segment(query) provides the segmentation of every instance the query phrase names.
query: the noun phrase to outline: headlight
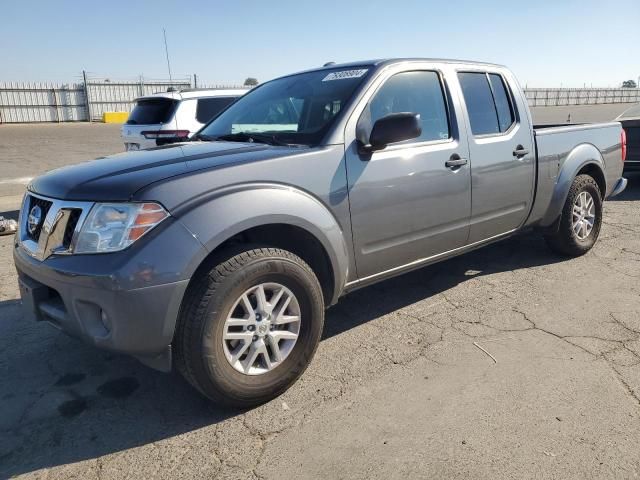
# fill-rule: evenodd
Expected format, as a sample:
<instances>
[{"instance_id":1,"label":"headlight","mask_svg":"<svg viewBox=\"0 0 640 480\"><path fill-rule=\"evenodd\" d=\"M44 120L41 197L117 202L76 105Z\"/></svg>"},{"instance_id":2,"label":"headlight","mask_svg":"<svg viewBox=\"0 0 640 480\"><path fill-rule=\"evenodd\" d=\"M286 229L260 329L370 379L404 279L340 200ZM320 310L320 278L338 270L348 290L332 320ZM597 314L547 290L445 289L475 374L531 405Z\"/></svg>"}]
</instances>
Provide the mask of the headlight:
<instances>
[{"instance_id":1,"label":"headlight","mask_svg":"<svg viewBox=\"0 0 640 480\"><path fill-rule=\"evenodd\" d=\"M74 253L102 253L119 251L125 249L169 216L161 205L154 203L97 203L92 208L82 226L75 246Z\"/></svg>"}]
</instances>

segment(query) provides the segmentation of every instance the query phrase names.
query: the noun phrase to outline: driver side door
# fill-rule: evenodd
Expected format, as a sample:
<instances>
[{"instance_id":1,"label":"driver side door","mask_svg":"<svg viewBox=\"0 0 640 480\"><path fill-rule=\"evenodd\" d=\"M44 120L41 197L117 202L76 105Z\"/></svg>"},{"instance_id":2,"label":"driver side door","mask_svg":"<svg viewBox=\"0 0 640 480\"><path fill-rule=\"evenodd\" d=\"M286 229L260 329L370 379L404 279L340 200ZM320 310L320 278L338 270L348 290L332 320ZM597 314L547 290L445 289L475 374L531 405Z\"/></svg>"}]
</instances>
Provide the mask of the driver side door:
<instances>
[{"instance_id":1,"label":"driver side door","mask_svg":"<svg viewBox=\"0 0 640 480\"><path fill-rule=\"evenodd\" d=\"M418 264L430 258L465 245L468 237L471 202L469 152L466 138L462 138L449 92L440 71L430 70L411 70L388 75L371 96L359 116L356 128L360 138L362 130L370 132L375 121L391 113L410 112L420 114L422 133L418 138L392 144L372 153L364 153L354 137L346 150L347 171L354 251L359 281L368 280Z\"/></svg>"}]
</instances>

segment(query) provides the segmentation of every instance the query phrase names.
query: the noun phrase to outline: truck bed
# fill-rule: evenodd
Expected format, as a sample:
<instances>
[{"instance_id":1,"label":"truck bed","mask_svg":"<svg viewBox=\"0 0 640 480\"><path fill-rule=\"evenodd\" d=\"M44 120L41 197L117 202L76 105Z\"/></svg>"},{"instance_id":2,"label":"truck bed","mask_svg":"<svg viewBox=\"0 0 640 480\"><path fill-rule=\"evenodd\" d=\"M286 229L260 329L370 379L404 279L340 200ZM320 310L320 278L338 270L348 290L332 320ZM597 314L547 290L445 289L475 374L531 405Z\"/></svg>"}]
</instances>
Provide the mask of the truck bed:
<instances>
[{"instance_id":1,"label":"truck bed","mask_svg":"<svg viewBox=\"0 0 640 480\"><path fill-rule=\"evenodd\" d=\"M582 156L592 157L593 161L602 165L605 176L604 180L609 187L608 191L602 193L605 198L611 193L612 186L621 175L621 126L619 122L608 122L606 123L574 124L550 124L534 125L533 129L538 161L538 170L536 178L536 197L530 217L530 224L538 224L545 227L552 221L550 213L556 210L558 199L554 198L554 191L564 191L556 188L558 183L569 181L562 173L571 170L563 168L567 162L572 162L573 157Z\"/></svg>"}]
</instances>

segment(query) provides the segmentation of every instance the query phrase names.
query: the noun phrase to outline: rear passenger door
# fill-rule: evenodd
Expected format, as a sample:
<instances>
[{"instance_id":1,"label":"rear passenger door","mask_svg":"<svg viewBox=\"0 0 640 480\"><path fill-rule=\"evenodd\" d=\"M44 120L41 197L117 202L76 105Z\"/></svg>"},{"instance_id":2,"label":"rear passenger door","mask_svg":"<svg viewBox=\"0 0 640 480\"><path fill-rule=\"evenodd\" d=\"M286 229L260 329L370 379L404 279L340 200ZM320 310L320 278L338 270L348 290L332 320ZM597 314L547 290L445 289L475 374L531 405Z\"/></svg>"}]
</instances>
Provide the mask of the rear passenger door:
<instances>
[{"instance_id":1,"label":"rear passenger door","mask_svg":"<svg viewBox=\"0 0 640 480\"><path fill-rule=\"evenodd\" d=\"M466 107L471 165L471 184L472 202L469 244L505 233L517 228L524 222L530 209L533 196L535 169L535 155L527 108L521 96L515 97L502 73L487 71L457 72Z\"/></svg>"}]
</instances>

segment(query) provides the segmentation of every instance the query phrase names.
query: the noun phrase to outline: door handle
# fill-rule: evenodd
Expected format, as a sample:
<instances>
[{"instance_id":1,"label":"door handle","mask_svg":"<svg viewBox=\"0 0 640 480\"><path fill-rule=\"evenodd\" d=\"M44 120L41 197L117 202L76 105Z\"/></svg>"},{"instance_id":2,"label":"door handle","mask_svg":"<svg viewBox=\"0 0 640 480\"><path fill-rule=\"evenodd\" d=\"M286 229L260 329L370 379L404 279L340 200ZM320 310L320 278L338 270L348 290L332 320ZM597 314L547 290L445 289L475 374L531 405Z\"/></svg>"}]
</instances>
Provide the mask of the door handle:
<instances>
[{"instance_id":1,"label":"door handle","mask_svg":"<svg viewBox=\"0 0 640 480\"><path fill-rule=\"evenodd\" d=\"M513 152L513 156L519 158L526 156L528 153L529 155L529 150L524 148L522 145L518 145L514 151Z\"/></svg>"},{"instance_id":2,"label":"door handle","mask_svg":"<svg viewBox=\"0 0 640 480\"><path fill-rule=\"evenodd\" d=\"M450 158L450 159L445 162L445 166L448 168L455 168L460 167L467 164L468 160L464 158L462 158L457 154L453 154Z\"/></svg>"}]
</instances>

